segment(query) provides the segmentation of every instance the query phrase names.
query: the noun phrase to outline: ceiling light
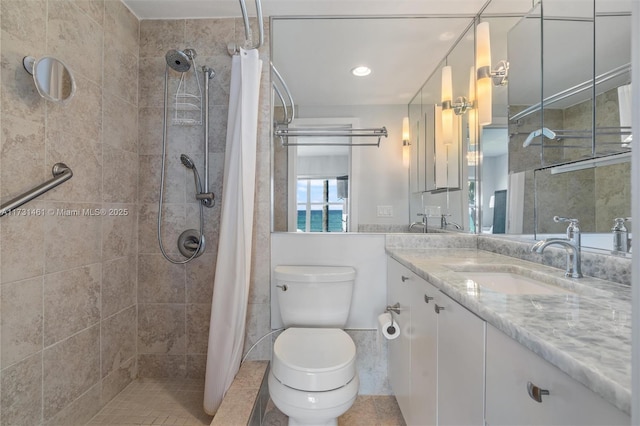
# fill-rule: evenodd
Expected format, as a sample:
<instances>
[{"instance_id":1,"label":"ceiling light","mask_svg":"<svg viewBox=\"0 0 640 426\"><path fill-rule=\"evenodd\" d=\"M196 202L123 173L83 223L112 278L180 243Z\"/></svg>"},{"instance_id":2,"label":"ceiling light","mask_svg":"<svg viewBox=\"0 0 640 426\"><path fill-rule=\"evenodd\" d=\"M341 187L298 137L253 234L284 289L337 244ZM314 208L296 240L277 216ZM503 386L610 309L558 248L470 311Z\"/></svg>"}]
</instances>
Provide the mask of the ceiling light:
<instances>
[{"instance_id":1,"label":"ceiling light","mask_svg":"<svg viewBox=\"0 0 640 426\"><path fill-rule=\"evenodd\" d=\"M371 74L371 70L369 67L365 66L360 66L353 68L351 71L354 76L362 77L367 76Z\"/></svg>"}]
</instances>

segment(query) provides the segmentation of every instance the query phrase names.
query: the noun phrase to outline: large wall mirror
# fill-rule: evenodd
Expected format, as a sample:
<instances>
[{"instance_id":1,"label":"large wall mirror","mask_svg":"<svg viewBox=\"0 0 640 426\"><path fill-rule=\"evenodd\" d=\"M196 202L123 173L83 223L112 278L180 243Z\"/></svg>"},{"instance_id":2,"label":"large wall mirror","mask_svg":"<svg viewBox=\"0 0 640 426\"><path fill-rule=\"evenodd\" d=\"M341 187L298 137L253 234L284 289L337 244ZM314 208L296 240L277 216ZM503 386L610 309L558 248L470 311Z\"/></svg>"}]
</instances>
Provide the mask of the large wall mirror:
<instances>
[{"instance_id":1,"label":"large wall mirror","mask_svg":"<svg viewBox=\"0 0 640 426\"><path fill-rule=\"evenodd\" d=\"M544 0L526 17L518 21L508 33L508 57L511 65L508 89L509 117L509 183L510 193L507 232L534 235L537 239L564 232L566 224L553 222L554 215L580 219L583 246L609 252L613 251L612 228L631 215L630 154L632 138L629 117L630 105L631 1L576 0L571 2L559 0ZM632 224L624 220L624 226L630 233Z\"/></svg>"}]
</instances>

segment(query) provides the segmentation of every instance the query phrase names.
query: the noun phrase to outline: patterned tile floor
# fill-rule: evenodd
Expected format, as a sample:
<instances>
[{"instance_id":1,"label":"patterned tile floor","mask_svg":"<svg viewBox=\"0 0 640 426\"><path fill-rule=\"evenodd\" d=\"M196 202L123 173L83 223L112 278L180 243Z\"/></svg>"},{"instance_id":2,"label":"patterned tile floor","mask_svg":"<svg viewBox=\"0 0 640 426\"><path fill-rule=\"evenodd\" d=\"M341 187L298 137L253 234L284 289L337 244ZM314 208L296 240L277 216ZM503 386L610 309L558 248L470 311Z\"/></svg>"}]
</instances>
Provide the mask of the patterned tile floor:
<instances>
[{"instance_id":1,"label":"patterned tile floor","mask_svg":"<svg viewBox=\"0 0 640 426\"><path fill-rule=\"evenodd\" d=\"M138 379L130 384L101 410L88 424L93 425L110 425L114 426L137 425L210 425L212 418L202 410L204 382L199 380L177 379Z\"/></svg>"},{"instance_id":2,"label":"patterned tile floor","mask_svg":"<svg viewBox=\"0 0 640 426\"><path fill-rule=\"evenodd\" d=\"M133 382L100 411L87 425L106 425L117 426L140 425L210 425L212 418L202 411L203 381L172 379L139 379ZM404 426L405 424L394 396L377 396L363 395L358 397L349 411L339 418L339 426ZM269 401L263 424L267 426L286 426L288 418Z\"/></svg>"}]
</instances>

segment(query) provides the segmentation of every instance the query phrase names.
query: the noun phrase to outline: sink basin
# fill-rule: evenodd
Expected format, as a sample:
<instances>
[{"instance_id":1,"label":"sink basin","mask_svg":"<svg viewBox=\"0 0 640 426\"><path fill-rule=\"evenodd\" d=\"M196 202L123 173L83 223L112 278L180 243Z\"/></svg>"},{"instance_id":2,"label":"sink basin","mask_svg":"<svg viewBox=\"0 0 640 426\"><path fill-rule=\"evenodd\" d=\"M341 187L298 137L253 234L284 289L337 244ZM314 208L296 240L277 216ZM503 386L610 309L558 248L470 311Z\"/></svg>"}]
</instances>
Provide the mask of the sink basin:
<instances>
[{"instance_id":1,"label":"sink basin","mask_svg":"<svg viewBox=\"0 0 640 426\"><path fill-rule=\"evenodd\" d=\"M466 263L466 264L445 265L450 269L467 279L467 286L471 291L473 286L478 290L488 290L504 294L519 295L550 295L573 294L579 293L577 284L572 281L542 273L515 265L493 264L487 264L483 265Z\"/></svg>"},{"instance_id":2,"label":"sink basin","mask_svg":"<svg viewBox=\"0 0 640 426\"><path fill-rule=\"evenodd\" d=\"M479 272L466 272L462 273L465 277L478 285L483 289L491 290L499 293L515 295L542 295L565 294L575 294L564 288L553 285L549 285L536 280L516 273L508 272Z\"/></svg>"}]
</instances>

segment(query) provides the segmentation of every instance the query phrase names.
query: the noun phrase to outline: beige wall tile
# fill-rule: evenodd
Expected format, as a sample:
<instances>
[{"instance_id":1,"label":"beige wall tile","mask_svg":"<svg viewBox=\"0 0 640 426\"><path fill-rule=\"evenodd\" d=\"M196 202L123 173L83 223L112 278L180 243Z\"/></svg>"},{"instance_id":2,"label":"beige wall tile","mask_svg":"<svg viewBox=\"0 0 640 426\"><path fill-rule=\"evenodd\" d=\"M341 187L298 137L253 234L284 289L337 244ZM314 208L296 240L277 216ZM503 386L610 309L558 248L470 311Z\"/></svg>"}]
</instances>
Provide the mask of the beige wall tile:
<instances>
[{"instance_id":1,"label":"beige wall tile","mask_svg":"<svg viewBox=\"0 0 640 426\"><path fill-rule=\"evenodd\" d=\"M186 377L186 357L184 354L180 355L160 354L148 354L140 353L138 360L139 377L144 378L182 378Z\"/></svg>"},{"instance_id":2,"label":"beige wall tile","mask_svg":"<svg viewBox=\"0 0 640 426\"><path fill-rule=\"evenodd\" d=\"M73 336L43 351L43 367L44 371L43 386L43 411L45 420L52 418L70 403L98 382L100 378L100 326L96 325Z\"/></svg>"},{"instance_id":3,"label":"beige wall tile","mask_svg":"<svg viewBox=\"0 0 640 426\"><path fill-rule=\"evenodd\" d=\"M227 44L235 41L235 31L236 21L233 19L226 19L190 19L186 20L185 31L185 45L196 50L200 56L228 55L227 48Z\"/></svg>"},{"instance_id":4,"label":"beige wall tile","mask_svg":"<svg viewBox=\"0 0 640 426\"><path fill-rule=\"evenodd\" d=\"M159 196L159 191L161 179L161 155L139 155L139 201L142 203L157 203ZM165 170L166 168L163 202L172 203L185 203L185 193L187 170L180 162L179 156L166 158Z\"/></svg>"},{"instance_id":5,"label":"beige wall tile","mask_svg":"<svg viewBox=\"0 0 640 426\"><path fill-rule=\"evenodd\" d=\"M138 308L138 349L139 353L144 354L156 353L157 354L185 354L186 343L185 332L185 304L140 304Z\"/></svg>"},{"instance_id":6,"label":"beige wall tile","mask_svg":"<svg viewBox=\"0 0 640 426\"><path fill-rule=\"evenodd\" d=\"M138 177L137 172L138 158L137 154L105 146L103 149L104 166L103 171L103 201L110 203L135 203L137 198L137 185Z\"/></svg>"},{"instance_id":7,"label":"beige wall tile","mask_svg":"<svg viewBox=\"0 0 640 426\"><path fill-rule=\"evenodd\" d=\"M211 303L200 303L196 304L186 304L186 324L187 344L186 353L191 354L206 354L208 345L209 333L209 328L211 312Z\"/></svg>"},{"instance_id":8,"label":"beige wall tile","mask_svg":"<svg viewBox=\"0 0 640 426\"><path fill-rule=\"evenodd\" d=\"M61 162L70 167L73 172L72 178L43 196L46 200L84 202L102 202L102 186L103 158L100 145L97 141L88 139L80 135L50 130L47 134L47 161L52 163Z\"/></svg>"},{"instance_id":9,"label":"beige wall tile","mask_svg":"<svg viewBox=\"0 0 640 426\"><path fill-rule=\"evenodd\" d=\"M51 209L57 213L45 217L46 232L45 243L45 272L50 273L99 262L101 258L101 216L88 216L81 213L77 216L69 216L65 213L99 209L101 204L53 203L47 203L47 210Z\"/></svg>"},{"instance_id":10,"label":"beige wall tile","mask_svg":"<svg viewBox=\"0 0 640 426\"><path fill-rule=\"evenodd\" d=\"M43 349L43 303L42 299L43 281L41 277L31 279L2 285L1 316L2 329L0 334L2 339L1 350L2 369L9 366Z\"/></svg>"},{"instance_id":11,"label":"beige wall tile","mask_svg":"<svg viewBox=\"0 0 640 426\"><path fill-rule=\"evenodd\" d=\"M162 122L164 109L160 107L145 107L139 109L138 141L139 147L139 153L142 155L161 155L162 151L162 146L163 124Z\"/></svg>"},{"instance_id":12,"label":"beige wall tile","mask_svg":"<svg viewBox=\"0 0 640 426\"><path fill-rule=\"evenodd\" d=\"M141 107L163 107L164 99L164 75L166 66L166 62L164 56L160 57L143 57L141 56L139 60L138 83L138 105ZM169 103L170 105L171 94L176 92L169 90Z\"/></svg>"},{"instance_id":13,"label":"beige wall tile","mask_svg":"<svg viewBox=\"0 0 640 426\"><path fill-rule=\"evenodd\" d=\"M130 383L137 377L137 356L133 356L127 360L121 361L119 366L105 377L102 379L102 402L105 404L113 399L117 395Z\"/></svg>"},{"instance_id":14,"label":"beige wall tile","mask_svg":"<svg viewBox=\"0 0 640 426\"><path fill-rule=\"evenodd\" d=\"M127 49L138 56L139 46L139 22L135 15L120 1L108 0L105 4L105 19L104 23L105 31L116 37L115 43Z\"/></svg>"},{"instance_id":15,"label":"beige wall tile","mask_svg":"<svg viewBox=\"0 0 640 426\"><path fill-rule=\"evenodd\" d=\"M81 75L76 75L76 92L72 100L65 104L60 105L52 103L47 103L47 121L48 129L63 132L68 135L71 134L86 140L88 146L95 145L99 145L102 139L102 97L103 91L100 84L91 81Z\"/></svg>"},{"instance_id":16,"label":"beige wall tile","mask_svg":"<svg viewBox=\"0 0 640 426\"><path fill-rule=\"evenodd\" d=\"M102 84L102 73L103 27L87 16L70 1L60 0L58 1L49 1L48 6L47 35L48 49L52 55L57 57L70 66L72 71L98 84Z\"/></svg>"},{"instance_id":17,"label":"beige wall tile","mask_svg":"<svg viewBox=\"0 0 640 426\"><path fill-rule=\"evenodd\" d=\"M51 166L47 167L45 163L45 131L44 120L35 121L3 113L2 130L0 144L0 161L1 165L0 182L0 196L10 199L23 193L51 178Z\"/></svg>"},{"instance_id":18,"label":"beige wall tile","mask_svg":"<svg viewBox=\"0 0 640 426\"><path fill-rule=\"evenodd\" d=\"M185 303L185 269L184 265L178 264L173 264L165 260L162 255L152 254L147 255L139 255L138 260L138 303Z\"/></svg>"},{"instance_id":19,"label":"beige wall tile","mask_svg":"<svg viewBox=\"0 0 640 426\"><path fill-rule=\"evenodd\" d=\"M105 319L118 312L128 307L136 304L136 263L134 257L124 257L108 261L103 263L102 291L101 295L102 309L102 318Z\"/></svg>"},{"instance_id":20,"label":"beige wall tile","mask_svg":"<svg viewBox=\"0 0 640 426\"><path fill-rule=\"evenodd\" d=\"M2 370L1 374L1 416L0 420L3 425L23 425L27 426L40 424L42 417L42 353L38 353L8 368Z\"/></svg>"},{"instance_id":21,"label":"beige wall tile","mask_svg":"<svg viewBox=\"0 0 640 426\"><path fill-rule=\"evenodd\" d=\"M102 270L101 263L96 263L88 266L46 275L44 281L44 343L45 347L49 346L66 338L79 331L98 323L100 319L100 294Z\"/></svg>"},{"instance_id":22,"label":"beige wall tile","mask_svg":"<svg viewBox=\"0 0 640 426\"><path fill-rule=\"evenodd\" d=\"M130 152L137 153L138 149L138 144L137 139L138 135L137 126L137 119L138 113L136 105L128 102L106 91L103 97L103 103L104 113L103 117L104 129L104 145Z\"/></svg>"},{"instance_id":23,"label":"beige wall tile","mask_svg":"<svg viewBox=\"0 0 640 426\"><path fill-rule=\"evenodd\" d=\"M182 46L185 33L185 20L143 20L140 24L140 58L151 57L157 57L164 56L168 49L181 49L187 46Z\"/></svg>"},{"instance_id":24,"label":"beige wall tile","mask_svg":"<svg viewBox=\"0 0 640 426\"><path fill-rule=\"evenodd\" d=\"M77 0L73 3L78 7L93 20L98 24L103 25L105 2L105 0ZM107 2L114 2L112 0Z\"/></svg>"},{"instance_id":25,"label":"beige wall tile","mask_svg":"<svg viewBox=\"0 0 640 426\"><path fill-rule=\"evenodd\" d=\"M137 234L137 209L136 204L104 204L103 207L107 213L102 219L102 260L109 260L120 257L135 255Z\"/></svg>"},{"instance_id":26,"label":"beige wall tile","mask_svg":"<svg viewBox=\"0 0 640 426\"><path fill-rule=\"evenodd\" d=\"M209 241L204 254L185 265L186 269L186 303L211 303L213 292L213 286L215 273L216 255L212 252L212 248Z\"/></svg>"},{"instance_id":27,"label":"beige wall tile","mask_svg":"<svg viewBox=\"0 0 640 426\"><path fill-rule=\"evenodd\" d=\"M52 418L46 420L44 425L51 426L61 426L84 425L105 405L101 399L102 388L100 383L98 383L67 406Z\"/></svg>"},{"instance_id":28,"label":"beige wall tile","mask_svg":"<svg viewBox=\"0 0 640 426\"><path fill-rule=\"evenodd\" d=\"M103 378L112 372L119 370L123 364L135 356L136 350L136 310L135 305L112 316L104 320L101 325L102 353L101 358Z\"/></svg>"},{"instance_id":29,"label":"beige wall tile","mask_svg":"<svg viewBox=\"0 0 640 426\"><path fill-rule=\"evenodd\" d=\"M0 280L5 283L42 275L44 271L44 255L45 251L44 244L45 240L44 235L46 217L42 215L27 215L31 212L45 212L46 203L33 201L24 206L24 209L16 211L17 216L9 215L4 216L0 222L0 230L2 237L2 242L0 246ZM28 241L30 245L29 256L25 256L24 241Z\"/></svg>"},{"instance_id":30,"label":"beige wall tile","mask_svg":"<svg viewBox=\"0 0 640 426\"><path fill-rule=\"evenodd\" d=\"M193 379L205 379L206 370L207 354L186 354L186 377Z\"/></svg>"},{"instance_id":31,"label":"beige wall tile","mask_svg":"<svg viewBox=\"0 0 640 426\"><path fill-rule=\"evenodd\" d=\"M105 39L104 62L105 60L104 75L104 91L112 95L117 96L133 104L137 104L138 88L138 59L137 54L124 47L119 46L115 43L116 37L106 33Z\"/></svg>"}]
</instances>

